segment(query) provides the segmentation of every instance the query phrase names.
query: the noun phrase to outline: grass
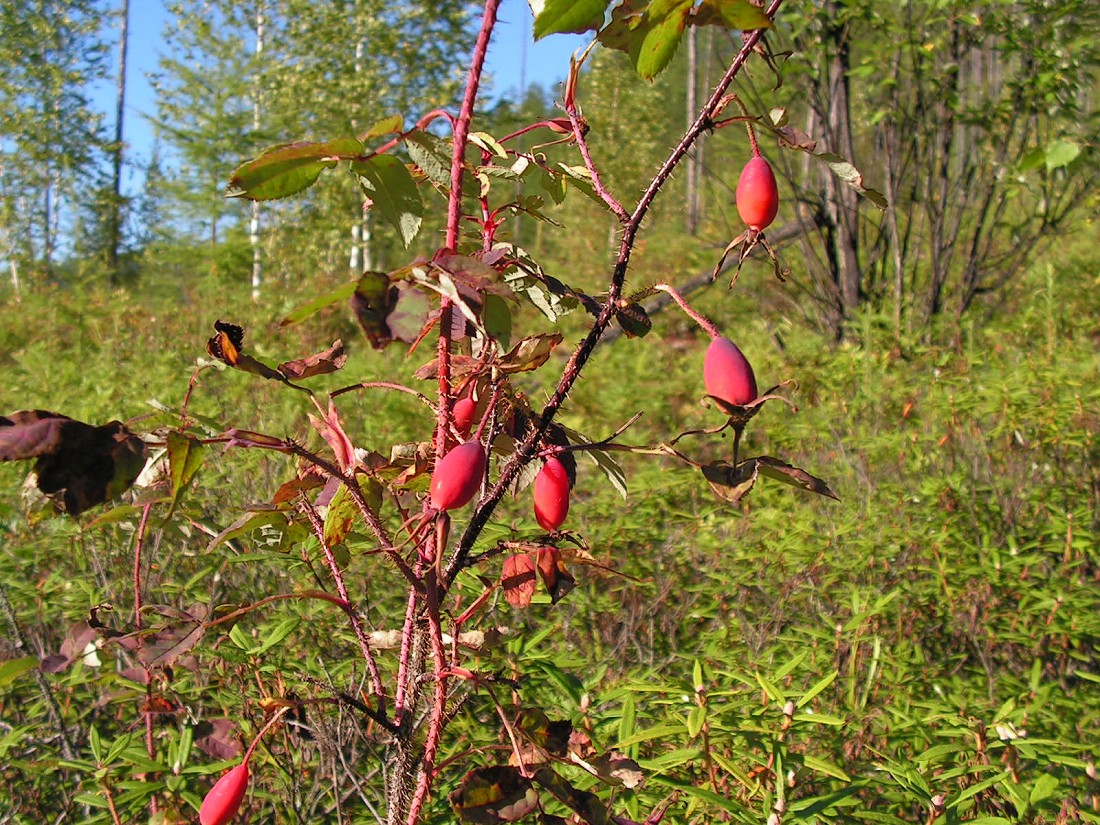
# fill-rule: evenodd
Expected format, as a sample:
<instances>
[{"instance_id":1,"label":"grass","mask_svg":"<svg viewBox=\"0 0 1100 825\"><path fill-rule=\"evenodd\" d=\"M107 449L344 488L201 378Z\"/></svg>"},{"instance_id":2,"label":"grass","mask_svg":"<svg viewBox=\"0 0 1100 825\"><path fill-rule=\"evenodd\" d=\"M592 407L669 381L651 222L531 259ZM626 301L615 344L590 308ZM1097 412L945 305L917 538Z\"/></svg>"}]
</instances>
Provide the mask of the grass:
<instances>
[{"instance_id":1,"label":"grass","mask_svg":"<svg viewBox=\"0 0 1100 825\"><path fill-rule=\"evenodd\" d=\"M637 820L676 790L666 822L760 822L781 809L784 822L1096 822L1097 667L1100 500L1100 354L1084 320L1100 317L1100 305L1086 252L1063 267L1037 267L1010 306L986 325L964 325L958 347L895 341L877 317L863 318L859 342L833 349L781 318L754 319L757 286L704 296L699 303L751 357L762 387L795 378L797 414L773 401L749 426L743 452L777 456L826 479L841 499L831 502L764 478L740 507L715 499L698 472L670 459L623 455L630 492L625 502L593 464L582 459L569 523L601 566L571 565L578 587L556 607L541 598L525 612L494 598L483 624L517 631L476 667L519 679L519 702L568 719L597 743L637 758L648 779L639 789L600 789L580 771L571 776ZM352 637L322 602L286 601L241 620L231 634L213 631L158 678L154 691L178 708L156 724L156 761L148 765L139 725L146 688L133 682L132 657L113 647L47 678L77 751L63 761L43 693L29 672L2 663L56 653L93 606L109 603L108 624L126 628L132 613L133 512L105 525L46 517L19 494L26 466L0 464L0 570L28 646L0 646L0 806L16 824L67 814L73 821L110 822L106 798L136 820L156 792L166 821L187 821L220 764L206 726L227 723L234 734L257 730L267 694L325 695L324 685L357 686ZM426 355L371 352L335 310L296 328L275 325L300 296L279 295L279 305L252 304L223 290L185 294L55 292L31 295L0 313L1 410L49 408L83 420L131 419L140 431L171 423L218 316L246 326L248 351L273 363L321 350L338 334L353 345L343 373L314 380L326 390L361 380L411 380ZM293 474L291 460L257 451L208 449L198 483L171 518L158 509L146 579L146 602L190 611L318 585L317 543L289 543L271 528L209 549L210 539ZM564 410L564 423L597 439L643 411L622 442L642 446L715 423L716 411L700 403L703 339L680 316L667 313L646 339L621 339L600 351ZM249 804L254 821L369 822L378 803L384 740L337 709L318 704L307 714L315 738L273 737ZM312 408L305 396L235 370L202 372L189 408L217 426L256 429L322 446L304 418ZM389 444L428 438L429 410L399 393L365 391L340 396L339 411L357 445L387 453ZM455 757L432 813L439 823L453 820L445 793L471 764L496 761L502 734L487 692L477 692L459 708L444 757ZM376 629L396 625L400 584L351 538L346 563ZM526 492L497 510L484 541L532 528ZM726 434L687 436L677 446L699 461L729 458ZM553 362L515 381L536 403L549 391ZM570 319L563 348L578 335Z\"/></svg>"}]
</instances>

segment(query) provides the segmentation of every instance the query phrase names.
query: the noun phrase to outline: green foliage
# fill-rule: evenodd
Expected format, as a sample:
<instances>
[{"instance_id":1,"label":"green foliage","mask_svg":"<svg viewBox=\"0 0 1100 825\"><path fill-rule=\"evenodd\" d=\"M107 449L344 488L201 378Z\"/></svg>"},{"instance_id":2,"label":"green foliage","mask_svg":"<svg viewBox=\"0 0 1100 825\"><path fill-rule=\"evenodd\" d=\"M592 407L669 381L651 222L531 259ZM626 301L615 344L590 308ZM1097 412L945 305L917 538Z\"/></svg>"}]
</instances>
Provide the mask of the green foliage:
<instances>
[{"instance_id":1,"label":"green foliage","mask_svg":"<svg viewBox=\"0 0 1100 825\"><path fill-rule=\"evenodd\" d=\"M736 334L763 383L799 377L798 414L770 407L753 420L744 448L825 470L842 503L817 505L778 485L761 485L750 507L732 507L712 498L697 473L641 458L627 461L628 504L582 459L571 516L598 561L634 578L626 579L587 565L576 570L577 590L555 608L540 594L526 615L500 601L485 622L514 628L506 646L485 652L477 669L520 679L523 704L569 720L595 743L638 761L646 782L616 794L623 811L643 814L673 790L680 792L669 821L700 822L721 814L759 823L783 800L789 818L823 821L923 821L933 803L961 821L984 816L1037 824L1096 791L1085 773L1100 719L1093 701L1097 514L1089 482L1097 460L1095 352L1080 319L1098 312L1085 258L1031 276L1017 321L972 331L959 350L907 346L903 359L891 354L875 318L866 319L862 344L824 351L809 336L785 328L786 350L775 350L761 321L740 324ZM259 726L258 694L250 670L294 684L309 676L346 685L349 638L324 602L298 600L239 617L231 634L213 627L196 652L208 665L195 671L180 659L165 697L200 714L157 717L155 760L127 730L146 690L115 669L105 650L48 679L69 719L78 754L62 763L34 755L54 732L42 694L22 667L2 684L13 729L5 738L6 806L31 822L42 811L89 802L106 822L105 788L121 811L138 815L151 792L185 812L226 764L195 748L207 723L226 724L246 740ZM86 418L139 415L148 396L175 405L215 315L179 313L176 304L92 293L65 304L37 296L1 328L7 397ZM213 542L241 502L268 500L289 467L288 460L239 451L226 457L210 452L171 520L154 519L157 567L147 591L179 606L235 603L311 585L316 552L290 553L286 522L267 520ZM137 511L132 508L83 527L38 520L9 494L2 507L8 594L34 644L54 653L91 605L109 600L124 618L129 588L101 572L126 561ZM627 432L633 443L706 423L710 413L700 406L703 342L664 314L646 339L617 341L597 358L592 381L576 390L565 423L598 436L641 409L646 415ZM305 401L271 383L235 372L204 375L190 406L194 415L267 430L296 432ZM257 767L254 817L306 808L321 822L332 787L311 777L344 769L289 729L270 744L285 768L309 778L290 795L267 768ZM420 405L384 394L341 406L352 434L364 446L408 439L426 427ZM463 706L444 784L457 786L474 749L495 747L498 715L478 690ZM305 716L316 737L344 743L346 761L381 757L369 739L349 738L321 706ZM278 334L255 334L254 351L272 357L326 345L293 326ZM409 367L358 347L351 354L356 375L391 377ZM360 581L382 616L399 606L388 575ZM486 540L530 519L523 496L501 514ZM259 331L296 304L289 294L285 306L246 312L238 319ZM358 570L370 543L349 536L349 572ZM196 307L224 305L225 292L192 296ZM593 784L581 768L557 767L580 788ZM679 446L701 457L722 451L686 440ZM653 369L686 344L675 370ZM5 489L17 490L20 475L4 464ZM355 781L380 795L369 768ZM539 393L539 372L529 374L528 391ZM103 706L93 699L109 689L116 698ZM29 321L51 336L26 336Z\"/></svg>"}]
</instances>

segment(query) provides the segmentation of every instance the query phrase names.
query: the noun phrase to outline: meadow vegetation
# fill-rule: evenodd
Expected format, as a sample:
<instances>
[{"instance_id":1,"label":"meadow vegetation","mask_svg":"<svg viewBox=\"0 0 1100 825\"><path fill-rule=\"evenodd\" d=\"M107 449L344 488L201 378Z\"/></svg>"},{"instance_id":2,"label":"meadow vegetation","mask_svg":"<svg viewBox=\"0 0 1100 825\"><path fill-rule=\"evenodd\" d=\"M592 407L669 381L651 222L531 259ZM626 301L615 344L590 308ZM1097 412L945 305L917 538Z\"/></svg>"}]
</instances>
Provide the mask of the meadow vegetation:
<instances>
[{"instance_id":1,"label":"meadow vegetation","mask_svg":"<svg viewBox=\"0 0 1100 825\"><path fill-rule=\"evenodd\" d=\"M807 497L779 484L762 484L740 508L714 498L699 475L660 459L624 455L630 495L624 501L591 463L581 460L571 518L598 565L576 568L577 589L556 606L540 595L526 612L497 600L486 624L509 629L482 667L518 680L525 705L557 710L595 740L638 760L647 782L619 796L627 812L645 811L671 792L681 795L665 821L762 821L781 803L791 821L1096 822L1097 669L1100 483L1100 403L1095 252L1076 242L1062 264L1040 262L992 323L961 328L955 347L896 340L883 319L863 317L855 341L830 348L799 324L756 312L775 286L761 265L731 295L716 286L699 303L753 358L762 387L796 377L798 413L770 406L748 428L745 445L756 454L777 454L826 476L841 501ZM157 721L157 765L144 756L133 708L145 691L114 650L82 659L47 681L77 752L62 760L44 691L18 663L62 651L71 628L99 604L128 616L134 510L89 513L77 522L47 515L19 492L25 467L2 465L3 579L22 628L24 648L6 633L0 697L7 822L37 822L46 811L67 811L81 821L111 821L101 789L112 787L117 805L137 812L154 790L175 800L183 820L221 764L194 743L223 713L254 732L262 721L260 684L346 679L348 636L323 603L286 601L206 640L165 679L173 711ZM70 290L29 294L0 314L4 407L39 407L90 420L118 417L145 428L179 406L213 321L231 304L266 356L323 347L347 320L338 312L288 330L275 324L309 290L250 305L236 286L211 284L185 298L137 291ZM260 530L209 550L210 540L248 507L267 501L292 468L288 458L250 451L212 453L175 516L155 519L146 599L168 605L237 603L306 585L315 573L307 555L282 551L278 534ZM641 411L625 441L645 444L706 423L701 376L704 339L681 314L656 315L653 334L603 345L566 409L564 423L595 438ZM330 770L352 784L344 768L381 746L334 714L310 713L316 736L304 740L288 728L268 756L280 769L257 781L255 821L338 821ZM216 429L234 425L309 440L303 397L242 373L205 371L194 392L190 410ZM356 443L366 448L421 437L428 423L418 404L392 392L345 395L342 415ZM458 757L445 785L500 748L492 704L475 696L461 707L447 757ZM419 362L353 345L345 373L369 380L406 378ZM352 540L347 564L382 628L399 582L361 574ZM486 543L529 520L526 497L500 509L486 533ZM354 791L370 801L381 776L355 772ZM534 399L546 392L535 372L521 386ZM729 440L697 446L720 458ZM367 805L344 821L371 821ZM452 816L441 796L434 817Z\"/></svg>"}]
</instances>

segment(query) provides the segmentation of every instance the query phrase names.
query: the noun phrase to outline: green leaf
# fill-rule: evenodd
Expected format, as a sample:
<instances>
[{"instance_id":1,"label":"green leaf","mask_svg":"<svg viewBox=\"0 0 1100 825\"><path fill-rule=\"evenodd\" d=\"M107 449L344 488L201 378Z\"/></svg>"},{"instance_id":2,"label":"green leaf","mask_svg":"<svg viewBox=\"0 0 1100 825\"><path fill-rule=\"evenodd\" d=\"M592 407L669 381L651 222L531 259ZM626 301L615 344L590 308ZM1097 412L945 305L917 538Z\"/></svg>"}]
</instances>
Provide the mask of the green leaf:
<instances>
[{"instance_id":1,"label":"green leaf","mask_svg":"<svg viewBox=\"0 0 1100 825\"><path fill-rule=\"evenodd\" d=\"M364 141L392 133L401 133L404 122L402 114L394 114L374 122L367 130L361 139Z\"/></svg>"},{"instance_id":2,"label":"green leaf","mask_svg":"<svg viewBox=\"0 0 1100 825\"><path fill-rule=\"evenodd\" d=\"M686 26L693 7L693 0L675 0L671 2L656 0L647 9L646 22L640 38L632 42L631 54L637 72L643 79L651 80L668 65L675 53Z\"/></svg>"},{"instance_id":3,"label":"green leaf","mask_svg":"<svg viewBox=\"0 0 1100 825\"><path fill-rule=\"evenodd\" d=\"M1033 805L1050 797L1057 791L1059 784L1058 778L1050 774L1043 774L1038 778L1029 795L1029 802Z\"/></svg>"},{"instance_id":4,"label":"green leaf","mask_svg":"<svg viewBox=\"0 0 1100 825\"><path fill-rule=\"evenodd\" d=\"M1048 146L1045 155L1045 163L1048 172L1060 168L1066 167L1078 157L1081 151L1080 146L1072 141L1055 140Z\"/></svg>"},{"instance_id":5,"label":"green leaf","mask_svg":"<svg viewBox=\"0 0 1100 825\"><path fill-rule=\"evenodd\" d=\"M704 0L696 11L694 20L697 25L717 25L727 29L744 31L770 28L773 24L761 8L752 4L749 0Z\"/></svg>"},{"instance_id":6,"label":"green leaf","mask_svg":"<svg viewBox=\"0 0 1100 825\"><path fill-rule=\"evenodd\" d=\"M439 186L446 187L450 185L450 175L451 153L449 143L427 132L415 131L406 136L405 147L412 161L431 182Z\"/></svg>"},{"instance_id":7,"label":"green leaf","mask_svg":"<svg viewBox=\"0 0 1100 825\"><path fill-rule=\"evenodd\" d=\"M351 167L356 174L363 189L374 202L374 207L398 232L406 248L418 233L421 225L424 208L414 180L406 165L397 158L389 155L381 155L361 161L354 162Z\"/></svg>"},{"instance_id":8,"label":"green leaf","mask_svg":"<svg viewBox=\"0 0 1100 825\"><path fill-rule=\"evenodd\" d=\"M834 682L839 672L834 670L816 683L801 697L797 701L797 707L802 708L818 695L823 690Z\"/></svg>"},{"instance_id":9,"label":"green leaf","mask_svg":"<svg viewBox=\"0 0 1100 825\"><path fill-rule=\"evenodd\" d=\"M281 642L300 624L301 620L298 616L284 620L266 636L258 647L248 651L250 655L258 655L265 652Z\"/></svg>"},{"instance_id":10,"label":"green leaf","mask_svg":"<svg viewBox=\"0 0 1100 825\"><path fill-rule=\"evenodd\" d=\"M364 152L362 144L354 138L343 138L321 143L302 142L275 147L237 168L231 177L225 197L242 197L252 200L268 200L286 197L301 191L312 185L323 171L333 167L342 160L355 158Z\"/></svg>"},{"instance_id":11,"label":"green leaf","mask_svg":"<svg viewBox=\"0 0 1100 825\"><path fill-rule=\"evenodd\" d=\"M824 152L815 154L811 152L812 156L829 167L837 177L847 185L869 200L880 209L886 209L890 206L885 196L875 190L865 187L863 181L863 175L852 163L833 153Z\"/></svg>"},{"instance_id":12,"label":"green leaf","mask_svg":"<svg viewBox=\"0 0 1100 825\"><path fill-rule=\"evenodd\" d=\"M580 33L597 30L603 25L607 8L611 0L546 0L539 3L532 1L531 6L535 16L533 32L536 41L550 34L559 33Z\"/></svg>"},{"instance_id":13,"label":"green leaf","mask_svg":"<svg viewBox=\"0 0 1100 825\"><path fill-rule=\"evenodd\" d=\"M509 347L512 333L512 320L510 308L505 300L500 296L489 294L485 296L483 311L483 321L486 332L497 341L501 348L505 349Z\"/></svg>"},{"instance_id":14,"label":"green leaf","mask_svg":"<svg viewBox=\"0 0 1100 825\"><path fill-rule=\"evenodd\" d=\"M0 664L0 687L3 687L13 682L25 673L38 667L38 660L32 656L28 656L10 660Z\"/></svg>"},{"instance_id":15,"label":"green leaf","mask_svg":"<svg viewBox=\"0 0 1100 825\"><path fill-rule=\"evenodd\" d=\"M357 279L334 289L298 307L280 321L279 326L286 326L294 324L307 319L319 311L341 301L346 301L353 295L359 282Z\"/></svg>"},{"instance_id":16,"label":"green leaf","mask_svg":"<svg viewBox=\"0 0 1100 825\"><path fill-rule=\"evenodd\" d=\"M172 489L170 511L174 510L187 487L202 466L205 447L200 441L177 431L170 431L167 437L167 448L169 460Z\"/></svg>"}]
</instances>

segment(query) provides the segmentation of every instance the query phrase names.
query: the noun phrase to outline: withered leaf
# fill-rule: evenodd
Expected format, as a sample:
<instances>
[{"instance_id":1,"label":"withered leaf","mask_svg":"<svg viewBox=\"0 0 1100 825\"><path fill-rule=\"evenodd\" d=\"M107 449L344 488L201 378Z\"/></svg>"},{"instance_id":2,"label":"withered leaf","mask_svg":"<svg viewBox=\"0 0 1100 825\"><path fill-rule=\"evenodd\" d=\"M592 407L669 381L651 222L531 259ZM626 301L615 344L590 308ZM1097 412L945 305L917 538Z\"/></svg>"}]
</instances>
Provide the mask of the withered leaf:
<instances>
[{"instance_id":1,"label":"withered leaf","mask_svg":"<svg viewBox=\"0 0 1100 825\"><path fill-rule=\"evenodd\" d=\"M756 459L760 473L788 484L837 500L840 500L824 480L820 479L801 469L793 466L779 459L768 456L761 456Z\"/></svg>"},{"instance_id":2,"label":"withered leaf","mask_svg":"<svg viewBox=\"0 0 1100 825\"><path fill-rule=\"evenodd\" d=\"M241 326L219 320L214 323L215 335L208 339L206 346L207 352L213 357L231 367L268 379L279 381L300 390L305 388L294 386L285 375L262 362L243 352L244 331Z\"/></svg>"},{"instance_id":3,"label":"withered leaf","mask_svg":"<svg viewBox=\"0 0 1100 825\"><path fill-rule=\"evenodd\" d=\"M532 812L538 807L538 794L528 779L523 776L516 767L498 765L478 768L467 772L458 788L449 795L449 800L460 821L474 825L493 825L497 823L517 821Z\"/></svg>"},{"instance_id":4,"label":"withered leaf","mask_svg":"<svg viewBox=\"0 0 1100 825\"><path fill-rule=\"evenodd\" d=\"M349 306L373 349L380 350L393 340L394 336L388 324L388 317L397 305L399 297L397 286L391 283L388 275L382 272L368 271L359 279L354 292L349 299Z\"/></svg>"},{"instance_id":5,"label":"withered leaf","mask_svg":"<svg viewBox=\"0 0 1100 825\"><path fill-rule=\"evenodd\" d=\"M244 749L238 737L233 734L237 728L236 723L225 717L199 722L194 728L194 744L201 751L216 760L226 760L235 758L240 755Z\"/></svg>"},{"instance_id":6,"label":"withered leaf","mask_svg":"<svg viewBox=\"0 0 1100 825\"><path fill-rule=\"evenodd\" d=\"M542 547L537 552L537 568L540 576L551 598L551 602L555 604L575 588L575 579L566 568L563 562L560 550L555 547Z\"/></svg>"},{"instance_id":7,"label":"withered leaf","mask_svg":"<svg viewBox=\"0 0 1100 825\"><path fill-rule=\"evenodd\" d=\"M141 635L138 651L139 660L147 667L169 667L181 656L195 647L205 634L206 629L205 620L209 614L208 606L200 603L195 605L188 611L166 605L160 606L153 605L144 608L146 612L159 615L166 619L165 623L152 632Z\"/></svg>"},{"instance_id":8,"label":"withered leaf","mask_svg":"<svg viewBox=\"0 0 1100 825\"><path fill-rule=\"evenodd\" d=\"M712 490L718 497L735 504L739 503L741 499L751 491L756 482L758 475L756 459L749 459L738 463L736 467L728 462L722 461L704 465L701 469Z\"/></svg>"},{"instance_id":9,"label":"withered leaf","mask_svg":"<svg viewBox=\"0 0 1100 825\"><path fill-rule=\"evenodd\" d=\"M552 350L562 342L563 336L559 333L541 334L523 339L515 344L511 349L497 360L496 364L500 371L506 374L535 370L544 364L548 359Z\"/></svg>"},{"instance_id":10,"label":"withered leaf","mask_svg":"<svg viewBox=\"0 0 1100 825\"><path fill-rule=\"evenodd\" d=\"M302 358L282 363L277 369L285 377L292 380L308 378L334 372L342 368L348 359L342 340L338 339L330 347L322 352Z\"/></svg>"},{"instance_id":11,"label":"withered leaf","mask_svg":"<svg viewBox=\"0 0 1100 825\"><path fill-rule=\"evenodd\" d=\"M120 495L131 487L145 465L146 451L145 443L117 420L95 427L60 414L39 410L16 412L9 416L0 416L0 461L37 459L35 466L38 488L53 501L58 508L73 516Z\"/></svg>"},{"instance_id":12,"label":"withered leaf","mask_svg":"<svg viewBox=\"0 0 1100 825\"><path fill-rule=\"evenodd\" d=\"M504 560L501 578L501 582L507 602L514 607L524 608L530 605L536 586L536 563L532 554L525 553L510 556Z\"/></svg>"},{"instance_id":13,"label":"withered leaf","mask_svg":"<svg viewBox=\"0 0 1100 825\"><path fill-rule=\"evenodd\" d=\"M589 825L613 825L614 821L605 806L595 794L576 788L564 778L547 766L536 772L536 781L560 802L575 812L578 817Z\"/></svg>"}]
</instances>

